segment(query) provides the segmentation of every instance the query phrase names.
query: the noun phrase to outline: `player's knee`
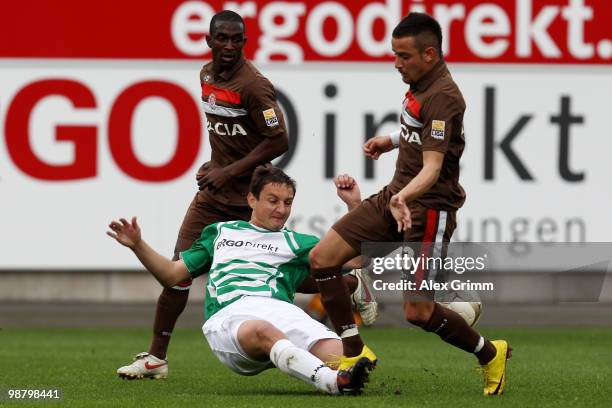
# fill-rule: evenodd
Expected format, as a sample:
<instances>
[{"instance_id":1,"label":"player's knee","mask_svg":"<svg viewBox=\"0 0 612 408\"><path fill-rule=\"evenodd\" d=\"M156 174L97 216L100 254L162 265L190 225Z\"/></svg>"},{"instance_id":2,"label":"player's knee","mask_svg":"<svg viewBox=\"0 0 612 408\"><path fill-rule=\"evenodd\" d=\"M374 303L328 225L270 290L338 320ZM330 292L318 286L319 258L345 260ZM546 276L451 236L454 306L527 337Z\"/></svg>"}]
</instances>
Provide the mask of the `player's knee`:
<instances>
[{"instance_id":1,"label":"player's knee","mask_svg":"<svg viewBox=\"0 0 612 408\"><path fill-rule=\"evenodd\" d=\"M406 320L411 323L421 327L425 325L429 320L431 316L433 309L433 302L404 302L404 315Z\"/></svg>"},{"instance_id":2,"label":"player's knee","mask_svg":"<svg viewBox=\"0 0 612 408\"><path fill-rule=\"evenodd\" d=\"M260 344L273 344L281 338L283 337L279 330L275 326L268 322L264 321L261 321L253 327L252 336L256 338Z\"/></svg>"},{"instance_id":3,"label":"player's knee","mask_svg":"<svg viewBox=\"0 0 612 408\"><path fill-rule=\"evenodd\" d=\"M342 342L338 339L328 338L330 339L322 339L318 341L310 348L309 352L321 360L326 362L326 365L335 370L339 364L337 357L343 354Z\"/></svg>"},{"instance_id":4,"label":"player's knee","mask_svg":"<svg viewBox=\"0 0 612 408\"><path fill-rule=\"evenodd\" d=\"M321 247L320 243L312 249L309 254L309 262L311 269L311 274L316 277L319 274L328 274L327 271L334 271L342 266L343 262L341 262L335 258L335 254L327 249Z\"/></svg>"},{"instance_id":5,"label":"player's knee","mask_svg":"<svg viewBox=\"0 0 612 408\"><path fill-rule=\"evenodd\" d=\"M315 268L319 266L320 261L320 258L318 246L316 246L310 251L309 256L309 263L311 267L311 268Z\"/></svg>"},{"instance_id":6,"label":"player's knee","mask_svg":"<svg viewBox=\"0 0 612 408\"><path fill-rule=\"evenodd\" d=\"M320 250L319 245L317 245L310 251L309 256L309 263L311 267L311 271L314 273L316 271L326 267L325 260Z\"/></svg>"}]
</instances>

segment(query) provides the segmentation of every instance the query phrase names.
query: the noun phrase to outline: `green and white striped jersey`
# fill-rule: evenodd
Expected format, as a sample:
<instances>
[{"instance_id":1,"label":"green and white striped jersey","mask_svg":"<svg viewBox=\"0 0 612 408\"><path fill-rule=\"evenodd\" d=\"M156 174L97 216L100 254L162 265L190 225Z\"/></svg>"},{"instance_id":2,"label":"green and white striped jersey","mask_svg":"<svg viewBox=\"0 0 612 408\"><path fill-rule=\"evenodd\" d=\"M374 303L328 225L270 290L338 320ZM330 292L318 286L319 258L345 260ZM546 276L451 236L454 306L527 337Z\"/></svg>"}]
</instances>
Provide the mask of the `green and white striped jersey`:
<instances>
[{"instance_id":1,"label":"green and white striped jersey","mask_svg":"<svg viewBox=\"0 0 612 408\"><path fill-rule=\"evenodd\" d=\"M180 254L193 278L210 271L207 287L205 307L206 317L210 318L217 311L244 296L256 296L271 297L292 303L297 289L305 278L309 276L308 253L320 241L316 236L301 234L285 228L280 231L270 231L253 225L244 221L230 221L209 225L203 231L201 236L190 249Z\"/></svg>"}]
</instances>

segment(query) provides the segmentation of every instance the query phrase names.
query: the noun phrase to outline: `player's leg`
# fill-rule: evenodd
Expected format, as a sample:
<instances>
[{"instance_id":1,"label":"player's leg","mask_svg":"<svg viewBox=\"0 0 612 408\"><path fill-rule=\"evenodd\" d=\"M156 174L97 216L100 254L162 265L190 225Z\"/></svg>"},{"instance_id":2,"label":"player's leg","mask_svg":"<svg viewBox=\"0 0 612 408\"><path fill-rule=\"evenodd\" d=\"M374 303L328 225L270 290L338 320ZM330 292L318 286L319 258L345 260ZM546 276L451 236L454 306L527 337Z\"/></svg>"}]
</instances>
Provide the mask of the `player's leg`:
<instances>
[{"instance_id":1,"label":"player's leg","mask_svg":"<svg viewBox=\"0 0 612 408\"><path fill-rule=\"evenodd\" d=\"M363 343L353 318L348 291L344 283L340 278L340 269L343 264L361 253L361 243L369 241L381 242L394 240L395 236L387 222L388 204L391 194L384 188L381 192L365 200L358 206L339 220L312 251L310 255L311 273L317 281L323 303L333 324L336 331L341 337L343 345L343 357L340 370L365 354L375 363L376 357Z\"/></svg>"},{"instance_id":2,"label":"player's leg","mask_svg":"<svg viewBox=\"0 0 612 408\"><path fill-rule=\"evenodd\" d=\"M191 280L187 280L171 288L163 288L157 302L153 326L153 334L148 352L138 354L132 364L121 367L117 370L118 375L123 378L133 379L146 378L166 378L168 374L168 367L166 356L172 332L178 318L186 306L191 285ZM175 247L173 260L177 260L180 252L189 248L198 236L205 225L206 220L204 211L201 207L201 203L198 192L190 204L182 222Z\"/></svg>"},{"instance_id":3,"label":"player's leg","mask_svg":"<svg viewBox=\"0 0 612 408\"><path fill-rule=\"evenodd\" d=\"M505 374L506 362L512 353L505 340L498 340L490 341L482 336L457 313L434 302L421 301L419 302L404 302L404 308L405 316L408 321L423 328L425 331L434 333L447 343L475 355L482 367L485 381L484 395L494 395L503 393L505 382Z\"/></svg>"},{"instance_id":4,"label":"player's leg","mask_svg":"<svg viewBox=\"0 0 612 408\"><path fill-rule=\"evenodd\" d=\"M331 368L336 369L338 368L340 361L340 357L343 351L342 343L339 339L331 338L318 340L309 350L309 352L314 355L321 360L325 362L325 364Z\"/></svg>"},{"instance_id":5,"label":"player's leg","mask_svg":"<svg viewBox=\"0 0 612 408\"><path fill-rule=\"evenodd\" d=\"M338 372L325 365L323 361L308 351L295 345L281 331L268 321L262 320L248 320L241 323L237 332L237 339L244 353L250 358L260 361L270 361L283 372L314 386L321 391L332 394L340 394L344 383L339 381ZM337 348L341 348L341 342L336 340Z\"/></svg>"},{"instance_id":6,"label":"player's leg","mask_svg":"<svg viewBox=\"0 0 612 408\"><path fill-rule=\"evenodd\" d=\"M360 264L359 266L343 276L349 290L353 309L358 315L354 317L358 324L371 325L375 322L378 315L378 305L372 290L372 285L371 280L366 270L362 269ZM327 317L327 313L322 303L317 284L312 275L303 281L297 291L299 293L310 294L314 294L305 309L312 317L319 321L324 321Z\"/></svg>"},{"instance_id":7,"label":"player's leg","mask_svg":"<svg viewBox=\"0 0 612 408\"><path fill-rule=\"evenodd\" d=\"M312 345L323 339L334 339L340 344L339 338L325 326L309 317L302 309L290 303L272 298L251 296L246 296L221 309L210 317L203 326L203 332L215 356L226 366L241 375L255 375L269 368L276 366L284 372L300 379L326 392L359 393L367 377L366 362L360 363L355 371L341 374L324 365L321 360L308 351ZM270 315L274 320L270 322Z\"/></svg>"},{"instance_id":8,"label":"player's leg","mask_svg":"<svg viewBox=\"0 0 612 408\"><path fill-rule=\"evenodd\" d=\"M303 310L293 305L287 305L282 307L283 312L275 315L274 323L288 338L294 344L301 349L305 349L322 361L329 367L335 369L339 368L342 352L342 344L339 337L327 327L318 321L309 317ZM359 394L367 381L373 366L372 362L367 358L361 358L347 370L338 371L337 383L340 391L344 394Z\"/></svg>"},{"instance_id":9,"label":"player's leg","mask_svg":"<svg viewBox=\"0 0 612 408\"><path fill-rule=\"evenodd\" d=\"M456 312L437 305L433 300L433 291L410 291L405 293L404 314L407 321L439 336L446 342L465 351L474 352L480 340L480 336ZM454 213L427 208L417 203L410 203L412 226L405 234L405 240L412 243L416 255L423 259L429 258L444 257L445 244L449 242L455 227L454 220ZM433 267L426 270L421 263L413 275L417 288L425 281L435 281L438 271ZM486 353L494 352L494 348L486 346Z\"/></svg>"},{"instance_id":10,"label":"player's leg","mask_svg":"<svg viewBox=\"0 0 612 408\"><path fill-rule=\"evenodd\" d=\"M186 306L191 285L191 280L186 280L171 288L163 288L157 301L153 327L153 334L148 352L138 354L132 364L121 367L117 370L118 375L123 378L133 379L146 378L166 378L168 374L168 367L166 356L172 332L178 318ZM198 192L190 204L181 225L175 247L173 260L177 260L181 251L188 249L199 236L207 221L206 211L202 206L202 201Z\"/></svg>"},{"instance_id":11,"label":"player's leg","mask_svg":"<svg viewBox=\"0 0 612 408\"><path fill-rule=\"evenodd\" d=\"M338 334L342 339L345 356L352 357L359 355L364 346L353 317L348 286L342 277L342 265L359 254L335 231L331 229L310 253L311 274L315 279L321 295L321 300Z\"/></svg>"},{"instance_id":12,"label":"player's leg","mask_svg":"<svg viewBox=\"0 0 612 408\"><path fill-rule=\"evenodd\" d=\"M299 349L307 350L319 360L324 361L327 367L331 366L335 368L339 365L339 361L342 351L342 344L338 336L324 325L313 319L297 306L276 300L269 301L271 309L275 311L273 324L286 335L288 340ZM359 394L367 381L372 365L371 361L366 358L362 358L348 370L337 372L336 383L341 394Z\"/></svg>"},{"instance_id":13,"label":"player's leg","mask_svg":"<svg viewBox=\"0 0 612 408\"><path fill-rule=\"evenodd\" d=\"M202 329L210 347L217 358L227 367L241 375L254 375L275 366L284 372L300 379L326 392L358 394L362 389L368 373L366 361L359 363L355 371L339 373L324 365L321 360L308 351L311 346L321 340L332 338L340 344L339 338L325 326L310 317L300 308L290 303L272 298L253 296L245 296L220 310L209 318Z\"/></svg>"},{"instance_id":14,"label":"player's leg","mask_svg":"<svg viewBox=\"0 0 612 408\"><path fill-rule=\"evenodd\" d=\"M413 302L404 302L404 313L407 321L437 335L444 341L467 352L475 354L481 364L484 364L492 359L495 355L496 350L492 343L484 338L477 332L457 313L440 305L435 302L422 300Z\"/></svg>"},{"instance_id":15,"label":"player's leg","mask_svg":"<svg viewBox=\"0 0 612 408\"><path fill-rule=\"evenodd\" d=\"M353 306L358 313L362 323L366 326L372 325L376 321L378 314L378 305L372 289L372 282L367 270L362 268L352 270L349 276L354 276L357 282L357 286L354 291L351 291L351 299Z\"/></svg>"},{"instance_id":16,"label":"player's leg","mask_svg":"<svg viewBox=\"0 0 612 408\"><path fill-rule=\"evenodd\" d=\"M158 299L153 328L153 336L148 353L165 360L171 336L178 318L185 308L191 286L191 280L186 280L171 288L164 288ZM214 206L210 205L204 197L202 193L198 192L189 207L186 213L179 231L174 251L173 260L178 260L181 252L190 248L194 241L198 239L203 229L208 225L215 222L222 217Z\"/></svg>"},{"instance_id":17,"label":"player's leg","mask_svg":"<svg viewBox=\"0 0 612 408\"><path fill-rule=\"evenodd\" d=\"M500 342L502 352L499 351L494 343L484 338L457 313L441 306L432 300L427 299L432 294L428 292L409 293L404 302L404 312L406 320L422 328L426 331L434 333L446 342L469 353L475 354L480 364L486 368L487 364L503 358L505 368L507 344L504 340ZM410 207L413 225L406 235L406 242L421 242L420 257L439 257L443 259L446 255L446 249L456 225L454 212L440 211L426 208L413 202ZM419 268L415 272L417 288L422 280L435 280L438 271L434 268L427 270ZM490 393L495 393L500 391L498 384L503 392L503 374L494 386L489 385ZM494 371L498 371L499 363L494 363L495 367Z\"/></svg>"},{"instance_id":18,"label":"player's leg","mask_svg":"<svg viewBox=\"0 0 612 408\"><path fill-rule=\"evenodd\" d=\"M319 289L316 280L311 276L304 279L298 288L296 292L304 294L315 294L319 293ZM349 291L352 295L359 286L359 281L357 277L353 274L342 275L344 279Z\"/></svg>"},{"instance_id":19,"label":"player's leg","mask_svg":"<svg viewBox=\"0 0 612 408\"><path fill-rule=\"evenodd\" d=\"M265 361L270 359L270 353L273 347L277 342L286 338L286 336L272 324L264 320L246 320L240 324L237 333L237 339L242 349L250 358L261 361Z\"/></svg>"},{"instance_id":20,"label":"player's leg","mask_svg":"<svg viewBox=\"0 0 612 408\"><path fill-rule=\"evenodd\" d=\"M168 362L166 359L166 355L172 332L178 318L183 311L188 299L189 290L191 286L191 279L180 283L172 288L163 288L157 302L153 328L153 335L148 352L139 353L134 359L133 363L119 368L116 373L122 378L135 379L149 378L156 379L163 379L168 377Z\"/></svg>"}]
</instances>

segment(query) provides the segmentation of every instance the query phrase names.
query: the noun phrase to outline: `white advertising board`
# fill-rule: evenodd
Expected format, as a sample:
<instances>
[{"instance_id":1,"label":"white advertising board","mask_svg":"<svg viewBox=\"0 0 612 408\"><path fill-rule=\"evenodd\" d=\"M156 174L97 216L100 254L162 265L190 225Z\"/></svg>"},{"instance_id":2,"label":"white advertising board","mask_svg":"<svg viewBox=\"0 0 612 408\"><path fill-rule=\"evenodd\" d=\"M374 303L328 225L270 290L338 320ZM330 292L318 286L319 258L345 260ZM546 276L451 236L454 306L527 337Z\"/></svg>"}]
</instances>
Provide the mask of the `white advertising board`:
<instances>
[{"instance_id":1,"label":"white advertising board","mask_svg":"<svg viewBox=\"0 0 612 408\"><path fill-rule=\"evenodd\" d=\"M199 62L48 60L14 60L0 60L0 130L0 269L119 269L140 267L133 255L105 235L106 225L114 217L138 215L146 239L161 252L170 256L183 214L196 190L195 169L210 156L203 116L199 108ZM457 241L607 241L612 224L608 211L612 203L610 109L609 98L612 93L612 66L451 64L450 68L468 103L465 119L466 148L462 161L461 181L469 197L458 215ZM396 153L390 153L369 168L360 150L366 137L395 130L405 87L391 63L307 63L300 65L269 64L260 67L277 87L290 124L294 149L286 161L285 169L299 184L290 226L304 233L322 234L345 212L327 175L346 172L357 177L364 195L375 193L392 178Z\"/></svg>"}]
</instances>

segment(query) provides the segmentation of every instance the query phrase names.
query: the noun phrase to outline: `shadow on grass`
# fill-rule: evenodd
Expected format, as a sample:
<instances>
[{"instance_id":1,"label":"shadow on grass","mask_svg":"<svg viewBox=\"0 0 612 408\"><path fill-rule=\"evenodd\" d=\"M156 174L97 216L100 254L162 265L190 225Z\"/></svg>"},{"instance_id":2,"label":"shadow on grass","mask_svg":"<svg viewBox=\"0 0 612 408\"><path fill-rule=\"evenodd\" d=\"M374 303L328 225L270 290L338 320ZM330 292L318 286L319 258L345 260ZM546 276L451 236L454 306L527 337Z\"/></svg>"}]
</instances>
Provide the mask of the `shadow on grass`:
<instances>
[{"instance_id":1,"label":"shadow on grass","mask_svg":"<svg viewBox=\"0 0 612 408\"><path fill-rule=\"evenodd\" d=\"M223 396L256 396L260 397L275 396L320 396L324 396L328 395L314 390L310 391L287 390L271 389L267 390L241 389L231 389L233 390L216 391L214 395Z\"/></svg>"}]
</instances>

